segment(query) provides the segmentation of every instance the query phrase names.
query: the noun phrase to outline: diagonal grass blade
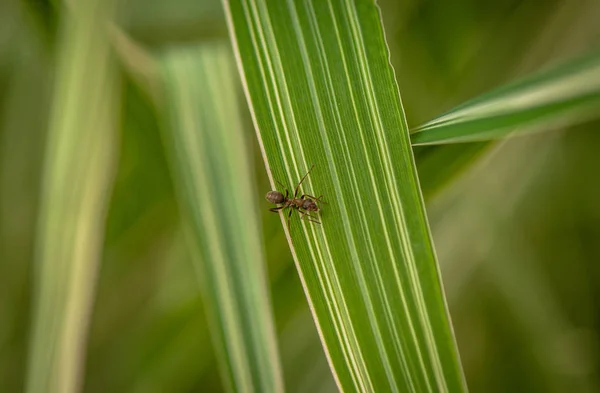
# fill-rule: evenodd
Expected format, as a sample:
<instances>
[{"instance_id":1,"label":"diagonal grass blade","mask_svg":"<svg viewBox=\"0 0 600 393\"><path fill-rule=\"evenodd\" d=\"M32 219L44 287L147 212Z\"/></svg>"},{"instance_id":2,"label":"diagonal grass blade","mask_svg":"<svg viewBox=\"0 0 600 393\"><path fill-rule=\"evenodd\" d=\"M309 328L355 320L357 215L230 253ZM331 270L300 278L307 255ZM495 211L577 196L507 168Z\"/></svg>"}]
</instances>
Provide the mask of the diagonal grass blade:
<instances>
[{"instance_id":1,"label":"diagonal grass blade","mask_svg":"<svg viewBox=\"0 0 600 393\"><path fill-rule=\"evenodd\" d=\"M95 286L97 267L103 241L105 216L116 159L116 131L119 115L119 80L109 43L108 26L113 10L113 1L89 0L75 3L65 12L62 20L53 104L47 139L36 252L34 310L26 392L32 393L70 393L78 390L84 357L87 325Z\"/></svg>"},{"instance_id":2,"label":"diagonal grass blade","mask_svg":"<svg viewBox=\"0 0 600 393\"><path fill-rule=\"evenodd\" d=\"M414 130L411 138L413 145L418 145L490 140L527 132L554 129L579 123L599 117L600 111L600 53L596 51L585 56L553 68L548 69L488 93L462 105Z\"/></svg>"},{"instance_id":3,"label":"diagonal grass blade","mask_svg":"<svg viewBox=\"0 0 600 393\"><path fill-rule=\"evenodd\" d=\"M231 54L227 45L216 43L197 47L168 50L162 59L162 73L166 96L166 113L169 126L164 132L174 175L176 188L188 230L190 250L203 279L207 309L212 320L214 340L221 356L222 376L230 391L243 392L278 392L283 390L272 316L267 294L263 253L257 212L252 210L256 205L249 154L246 149L236 101L237 80Z\"/></svg>"},{"instance_id":4,"label":"diagonal grass blade","mask_svg":"<svg viewBox=\"0 0 600 393\"><path fill-rule=\"evenodd\" d=\"M419 187L405 119L393 71L390 65L378 10L373 1L361 0L300 1L224 0L225 8L258 137L273 187L280 188L275 180L292 189L314 163L316 167L301 187L301 192L325 196L320 225L293 218L288 239L331 366L339 386L343 391L380 392L460 392L466 389L440 283L438 268Z\"/></svg>"}]
</instances>

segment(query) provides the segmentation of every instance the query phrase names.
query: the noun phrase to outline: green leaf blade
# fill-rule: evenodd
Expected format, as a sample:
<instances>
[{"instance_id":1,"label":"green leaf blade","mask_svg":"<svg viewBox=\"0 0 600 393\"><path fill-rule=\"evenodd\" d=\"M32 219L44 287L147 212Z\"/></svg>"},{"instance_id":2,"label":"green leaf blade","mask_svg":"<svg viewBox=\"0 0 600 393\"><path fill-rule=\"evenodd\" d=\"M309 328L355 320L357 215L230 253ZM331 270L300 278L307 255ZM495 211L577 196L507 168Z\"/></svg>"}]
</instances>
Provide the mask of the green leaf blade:
<instances>
[{"instance_id":1,"label":"green leaf blade","mask_svg":"<svg viewBox=\"0 0 600 393\"><path fill-rule=\"evenodd\" d=\"M26 388L27 393L73 393L80 389L84 363L89 316L93 305L95 284L104 238L105 217L112 188L118 147L116 131L118 127L121 83L111 50L108 29L113 17L115 2L90 0L74 4L65 11L61 23L61 31L52 104L48 129L35 255L34 302Z\"/></svg>"},{"instance_id":2,"label":"green leaf blade","mask_svg":"<svg viewBox=\"0 0 600 393\"><path fill-rule=\"evenodd\" d=\"M440 285L438 271L412 157L406 124L383 36L378 10L371 1L277 2L249 1L229 1L226 5L229 22L235 36L248 96L272 182L281 181L292 190L313 163L316 167L303 184L302 191L317 196L324 193L328 205L322 205L321 226L292 221L289 239L299 272L338 383L343 391L464 391L465 387Z\"/></svg>"},{"instance_id":3,"label":"green leaf blade","mask_svg":"<svg viewBox=\"0 0 600 393\"><path fill-rule=\"evenodd\" d=\"M411 137L413 145L422 145L463 142L482 141L537 131L554 129L584 122L598 117L600 113L600 55L597 51L566 63L537 73L473 99L416 129Z\"/></svg>"},{"instance_id":4,"label":"green leaf blade","mask_svg":"<svg viewBox=\"0 0 600 393\"><path fill-rule=\"evenodd\" d=\"M269 305L264 274L264 259L257 215L246 207L256 205L248 152L247 153L236 101L236 80L231 55L226 45L217 43L194 48L185 48L168 51L163 58L163 78L168 99L167 116L170 126L165 136L176 182L179 201L184 213L192 256L205 288L205 298L215 343L220 356L221 374L230 391L243 392L281 392L283 387L271 311Z\"/></svg>"}]
</instances>

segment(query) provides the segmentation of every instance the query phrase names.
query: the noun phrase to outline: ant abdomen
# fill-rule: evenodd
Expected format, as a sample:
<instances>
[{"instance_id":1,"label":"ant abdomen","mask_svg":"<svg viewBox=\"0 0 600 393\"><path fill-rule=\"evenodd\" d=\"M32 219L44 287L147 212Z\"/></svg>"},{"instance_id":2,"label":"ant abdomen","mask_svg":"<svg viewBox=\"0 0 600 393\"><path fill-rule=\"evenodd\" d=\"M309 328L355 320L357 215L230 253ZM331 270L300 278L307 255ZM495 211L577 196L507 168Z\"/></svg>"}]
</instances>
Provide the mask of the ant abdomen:
<instances>
[{"instance_id":1,"label":"ant abdomen","mask_svg":"<svg viewBox=\"0 0 600 393\"><path fill-rule=\"evenodd\" d=\"M276 191L269 191L266 195L266 200L271 203L276 204L280 204L284 203L285 199L284 195L280 192Z\"/></svg>"}]
</instances>

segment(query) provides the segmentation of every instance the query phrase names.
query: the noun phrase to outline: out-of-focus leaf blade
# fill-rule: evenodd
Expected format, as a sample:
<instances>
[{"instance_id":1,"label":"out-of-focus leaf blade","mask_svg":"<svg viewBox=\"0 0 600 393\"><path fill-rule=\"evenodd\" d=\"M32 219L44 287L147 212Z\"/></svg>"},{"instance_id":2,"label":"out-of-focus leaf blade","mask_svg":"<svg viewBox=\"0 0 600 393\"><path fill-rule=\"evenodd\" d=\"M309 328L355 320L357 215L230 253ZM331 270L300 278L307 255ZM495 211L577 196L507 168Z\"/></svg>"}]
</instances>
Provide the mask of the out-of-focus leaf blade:
<instances>
[{"instance_id":1,"label":"out-of-focus leaf blade","mask_svg":"<svg viewBox=\"0 0 600 393\"><path fill-rule=\"evenodd\" d=\"M321 204L320 225L301 220L294 211L288 238L309 302L338 385L343 391L380 392L460 392L466 389L440 283L438 267L430 236L413 159L408 132L376 5L370 0L287 1L225 0L225 7L247 93L272 186L280 189L275 180L282 181L291 191L314 163L316 167L300 188L301 192L319 196L322 192L328 205Z\"/></svg>"},{"instance_id":2,"label":"out-of-focus leaf blade","mask_svg":"<svg viewBox=\"0 0 600 393\"><path fill-rule=\"evenodd\" d=\"M453 144L430 146L420 146L414 147L415 157L417 165L422 193L426 201L436 194L454 179L469 168L480 156L494 144L491 142L476 142L472 143Z\"/></svg>"},{"instance_id":3,"label":"out-of-focus leaf blade","mask_svg":"<svg viewBox=\"0 0 600 393\"><path fill-rule=\"evenodd\" d=\"M283 388L271 310L268 299L264 268L264 254L261 242L256 197L249 157L236 103L237 80L231 54L227 45L218 44L172 50L164 54L162 72L165 88L167 119L170 125L165 134L181 207L189 229L190 248L206 289L206 306L211 316L216 346L220 353L222 376L230 390L238 392L280 392Z\"/></svg>"},{"instance_id":4,"label":"out-of-focus leaf blade","mask_svg":"<svg viewBox=\"0 0 600 393\"><path fill-rule=\"evenodd\" d=\"M59 51L53 104L47 140L37 244L35 293L33 323L27 382L27 393L70 393L78 390L83 365L86 331L95 285L97 266L103 240L105 215L114 169L116 144L115 131L118 120L119 96L119 82L109 44L107 28L113 9L113 1L91 0L73 3L63 15L58 45Z\"/></svg>"},{"instance_id":5,"label":"out-of-focus leaf blade","mask_svg":"<svg viewBox=\"0 0 600 393\"><path fill-rule=\"evenodd\" d=\"M436 144L495 139L527 132L554 129L574 124L600 116L600 52L595 52L590 55L542 72L495 90L460 106L414 130L411 139L413 145Z\"/></svg>"}]
</instances>

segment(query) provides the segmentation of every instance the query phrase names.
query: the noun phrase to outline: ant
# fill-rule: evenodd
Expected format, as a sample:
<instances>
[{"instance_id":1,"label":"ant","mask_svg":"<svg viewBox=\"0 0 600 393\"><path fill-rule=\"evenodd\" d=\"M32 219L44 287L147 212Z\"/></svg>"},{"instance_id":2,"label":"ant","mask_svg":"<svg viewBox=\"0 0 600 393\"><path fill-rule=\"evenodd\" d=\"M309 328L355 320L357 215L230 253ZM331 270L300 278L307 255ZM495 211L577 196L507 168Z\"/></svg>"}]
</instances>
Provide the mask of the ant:
<instances>
[{"instance_id":1,"label":"ant","mask_svg":"<svg viewBox=\"0 0 600 393\"><path fill-rule=\"evenodd\" d=\"M314 223L321 224L314 216L310 215L310 212L318 212L319 208L316 202L327 203L322 200L323 195L316 197L307 194L303 194L298 198L299 187L314 167L314 165L312 165L308 172L307 172L297 185L294 192L293 198L290 198L288 189L276 180L277 183L285 189L285 195L278 191L269 191L266 195L266 200L271 203L281 205L277 207L269 209L272 212L276 213L287 208L290 208L288 216L287 225L289 231L291 215L294 209L298 210L301 215L301 218Z\"/></svg>"}]
</instances>

